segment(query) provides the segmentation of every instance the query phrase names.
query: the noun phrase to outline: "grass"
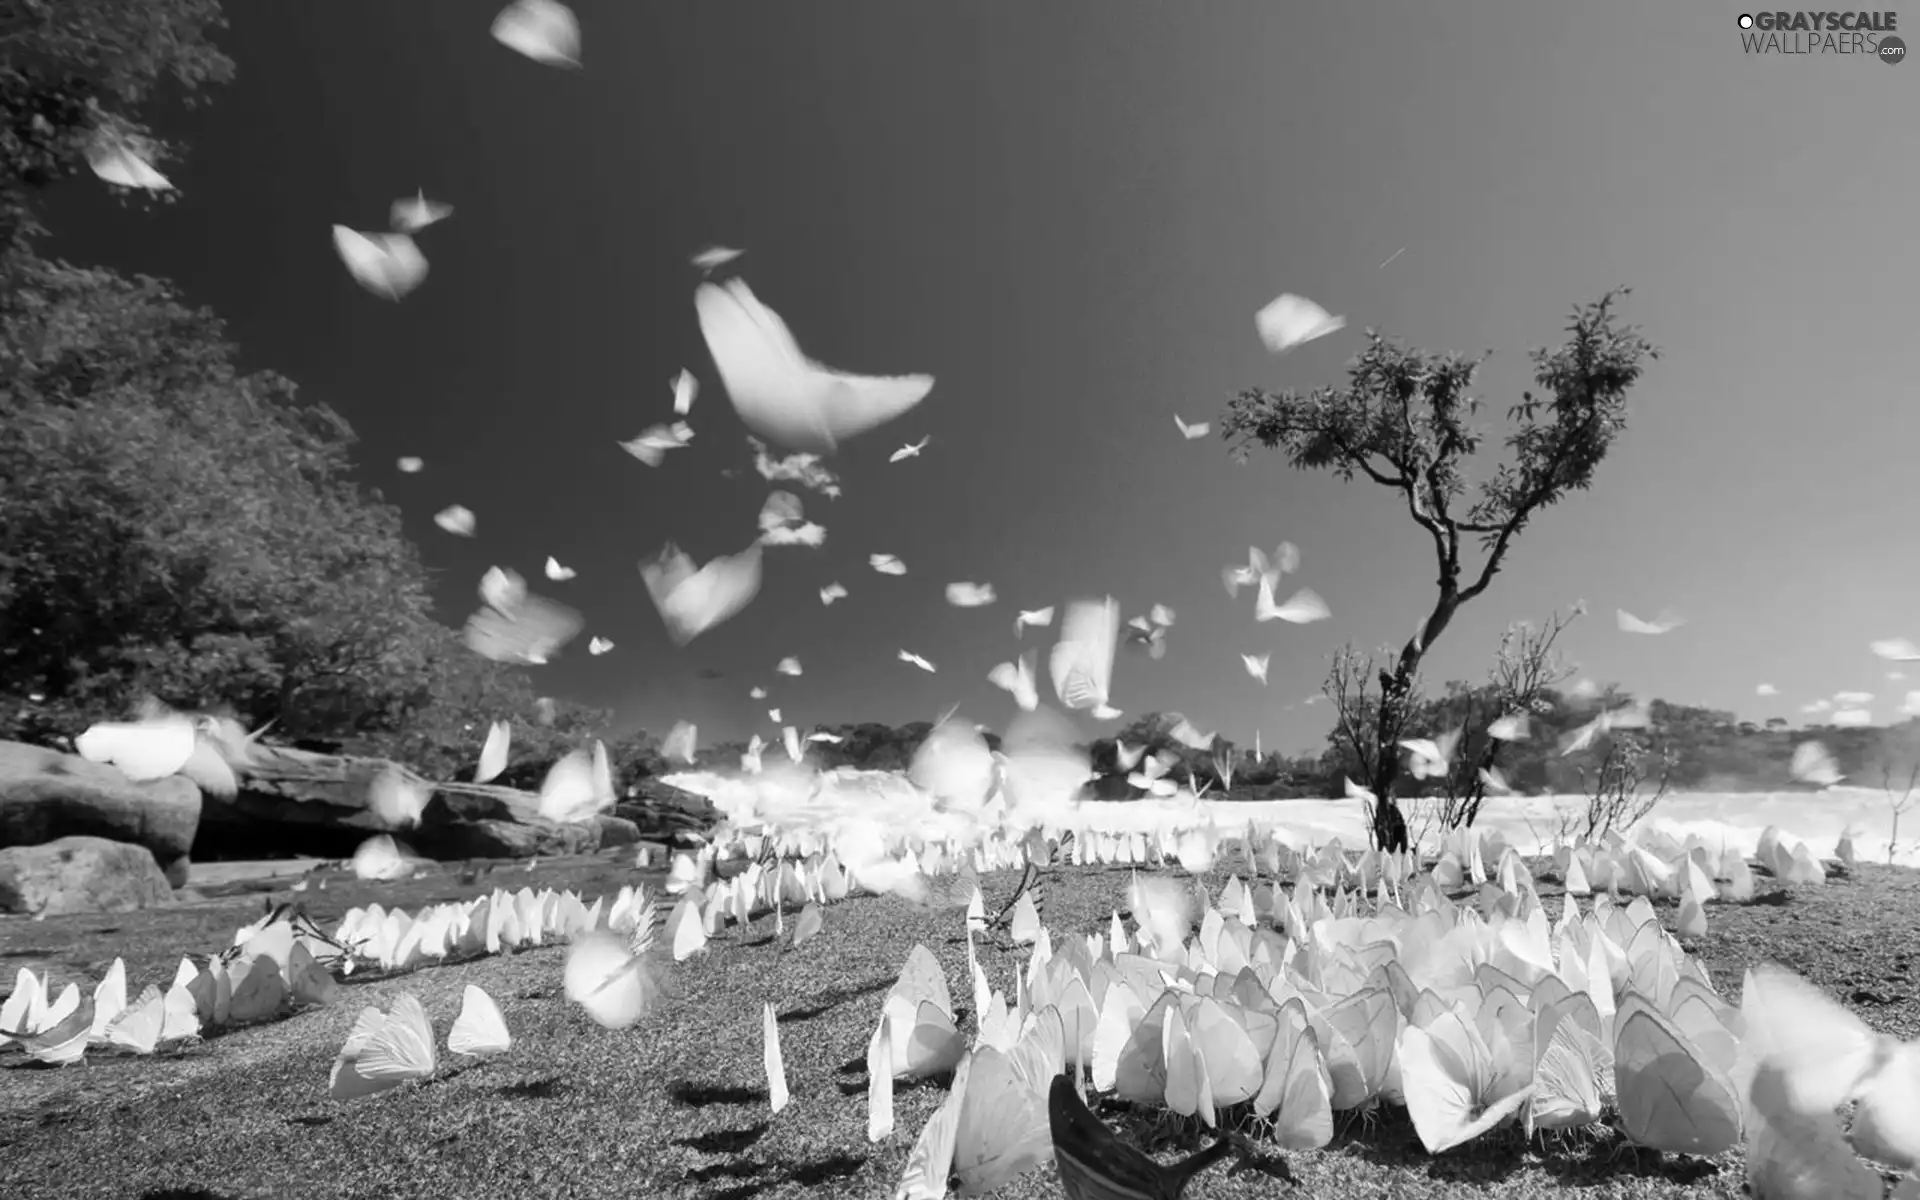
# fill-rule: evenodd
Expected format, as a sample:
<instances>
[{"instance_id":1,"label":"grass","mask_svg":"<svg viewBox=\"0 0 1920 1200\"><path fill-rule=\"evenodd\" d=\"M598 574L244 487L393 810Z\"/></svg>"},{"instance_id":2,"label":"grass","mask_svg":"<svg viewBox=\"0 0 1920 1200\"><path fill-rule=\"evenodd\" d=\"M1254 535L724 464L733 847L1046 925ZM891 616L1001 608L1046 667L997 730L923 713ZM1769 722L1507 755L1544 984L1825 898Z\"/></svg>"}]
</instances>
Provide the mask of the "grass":
<instances>
[{"instance_id":1,"label":"grass","mask_svg":"<svg viewBox=\"0 0 1920 1200\"><path fill-rule=\"evenodd\" d=\"M946 1094L939 1084L895 1085L896 1133L879 1147L866 1142L864 1051L882 999L912 944L923 941L945 965L957 1005L969 999L958 911L917 910L893 899L860 898L829 908L826 932L797 951L771 939L771 916L715 940L709 952L671 969L672 991L662 1009L628 1032L603 1031L560 995L561 948L549 947L380 978L370 971L350 977L347 1001L145 1060L102 1054L77 1067L38 1068L11 1051L0 1057L0 1197L66 1197L481 1198L699 1197L722 1200L803 1195L889 1197L917 1131ZM1746 965L1770 958L1813 979L1883 1032L1920 1036L1919 945L1890 931L1920 929L1920 871L1862 865L1856 876L1784 892L1762 876L1755 903L1710 906L1711 932L1690 947L1734 1000ZM1370 1129L1355 1125L1324 1151L1290 1156L1300 1197L1529 1197L1573 1187L1581 1197L1743 1196L1745 1175L1735 1155L1708 1163L1655 1155L1619 1156L1605 1134L1552 1147L1511 1137L1434 1158L1423 1153L1401 1111L1388 1109ZM181 954L217 951L262 910L259 895L243 891L149 913L0 922L0 972L27 965L95 980L116 955L126 957L133 989L170 978ZM360 1008L407 989L422 999L442 1041L443 1065L436 1079L351 1103L326 1098L327 1071ZM336 882L301 897L328 928L351 903L417 906L529 881L523 868L503 868L465 887L448 873L393 886ZM1060 868L1043 915L1055 933L1100 931L1127 883L1125 869ZM468 982L498 999L517 1041L509 1055L477 1066L447 1062L443 1039ZM576 887L588 898L639 876L608 858L549 861L531 879L533 886ZM780 1115L769 1114L761 1062L761 1004L775 1002L793 1101ZM1282 1195L1287 1186L1262 1172L1214 1167L1188 1189L1193 1199ZM1060 1194L1051 1167L1027 1175L997 1195L1019 1199ZM1167 1122L1111 1104L1103 1115L1139 1137ZM982 962L998 984L1026 954L988 947ZM1017 876L1002 872L982 879L989 904L1008 896ZM1189 1132L1154 1145L1165 1162L1198 1145Z\"/></svg>"}]
</instances>

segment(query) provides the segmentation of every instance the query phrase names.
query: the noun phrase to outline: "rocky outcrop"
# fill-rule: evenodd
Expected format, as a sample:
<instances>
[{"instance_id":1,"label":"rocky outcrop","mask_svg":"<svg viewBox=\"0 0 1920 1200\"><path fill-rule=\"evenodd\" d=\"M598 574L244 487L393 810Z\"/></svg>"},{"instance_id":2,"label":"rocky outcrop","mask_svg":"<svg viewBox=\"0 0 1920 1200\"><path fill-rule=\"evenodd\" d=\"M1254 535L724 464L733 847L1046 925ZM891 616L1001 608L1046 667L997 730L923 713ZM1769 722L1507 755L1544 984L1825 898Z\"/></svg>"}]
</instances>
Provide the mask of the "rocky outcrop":
<instances>
[{"instance_id":1,"label":"rocky outcrop","mask_svg":"<svg viewBox=\"0 0 1920 1200\"><path fill-rule=\"evenodd\" d=\"M720 812L706 797L653 779L646 779L636 784L629 796L616 805L613 813L636 826L640 839L685 847L694 835L706 836L720 819Z\"/></svg>"},{"instance_id":2,"label":"rocky outcrop","mask_svg":"<svg viewBox=\"0 0 1920 1200\"><path fill-rule=\"evenodd\" d=\"M296 852L323 858L346 858L370 835L390 832L424 857L445 861L479 858L521 858L590 853L606 845L627 845L642 835L630 822L604 816L586 822L562 823L541 817L535 794L499 785L431 782L400 763L380 758L315 753L283 747L256 747L255 760L242 772L239 793L231 799L208 797L202 823L201 858L263 856ZM393 821L372 803L374 780L394 774L407 785L430 794L417 826Z\"/></svg>"},{"instance_id":3,"label":"rocky outcrop","mask_svg":"<svg viewBox=\"0 0 1920 1200\"><path fill-rule=\"evenodd\" d=\"M145 846L90 836L66 836L38 845L0 848L0 911L51 916L79 913L124 912L170 903L174 890Z\"/></svg>"},{"instance_id":4,"label":"rocky outcrop","mask_svg":"<svg viewBox=\"0 0 1920 1200\"><path fill-rule=\"evenodd\" d=\"M0 848L38 845L71 835L100 838L146 847L155 861L173 868L184 878L186 856L191 852L202 817L203 797L194 782L179 776L143 783L131 782L116 768L52 749L0 740Z\"/></svg>"},{"instance_id":5,"label":"rocky outcrop","mask_svg":"<svg viewBox=\"0 0 1920 1200\"><path fill-rule=\"evenodd\" d=\"M190 869L189 852L197 835L204 798L193 780L178 776L136 784L116 768L52 749L14 742L0 742L0 849L41 846L73 836L141 847L173 887L184 886Z\"/></svg>"},{"instance_id":6,"label":"rocky outcrop","mask_svg":"<svg viewBox=\"0 0 1920 1200\"><path fill-rule=\"evenodd\" d=\"M589 853L607 846L632 846L644 837L676 844L711 827L718 815L706 799L653 781L616 812L578 823L559 823L541 817L535 794L497 785L433 782L400 763L381 758L332 754L254 743L245 762L233 764L240 788L231 798L205 793L183 776L135 785L116 768L54 750L0 741L0 847L37 845L75 834L144 846L169 878L184 886L191 852L202 860L299 856L345 860L370 836L389 832L426 857L445 861L472 858L519 858ZM389 776L430 796L418 825L396 821L374 804L375 782Z\"/></svg>"}]
</instances>

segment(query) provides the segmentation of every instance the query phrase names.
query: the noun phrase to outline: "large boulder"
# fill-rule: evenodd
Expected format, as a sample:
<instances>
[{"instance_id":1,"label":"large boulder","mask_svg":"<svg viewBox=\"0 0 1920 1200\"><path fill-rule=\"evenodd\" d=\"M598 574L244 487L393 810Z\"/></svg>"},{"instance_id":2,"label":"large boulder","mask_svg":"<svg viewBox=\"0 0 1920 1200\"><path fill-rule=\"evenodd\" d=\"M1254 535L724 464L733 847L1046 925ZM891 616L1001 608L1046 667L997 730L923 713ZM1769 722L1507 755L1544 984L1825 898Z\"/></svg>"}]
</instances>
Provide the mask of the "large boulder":
<instances>
[{"instance_id":1,"label":"large boulder","mask_svg":"<svg viewBox=\"0 0 1920 1200\"><path fill-rule=\"evenodd\" d=\"M193 847L203 815L203 797L194 782L179 775L145 783L133 783L117 768L51 749L0 740L0 848L37 845L70 836L102 838L145 847L158 862L169 865L185 858Z\"/></svg>"},{"instance_id":2,"label":"large boulder","mask_svg":"<svg viewBox=\"0 0 1920 1200\"><path fill-rule=\"evenodd\" d=\"M684 847L695 836L706 837L721 818L719 811L707 797L649 778L634 785L630 795L615 806L614 815L633 824L637 829L639 838Z\"/></svg>"},{"instance_id":3,"label":"large boulder","mask_svg":"<svg viewBox=\"0 0 1920 1200\"><path fill-rule=\"evenodd\" d=\"M52 915L129 911L166 904L172 900L173 888L146 847L92 836L67 836L41 844L0 849L0 911Z\"/></svg>"},{"instance_id":4,"label":"large boulder","mask_svg":"<svg viewBox=\"0 0 1920 1200\"><path fill-rule=\"evenodd\" d=\"M382 758L318 753L286 747L255 745L252 761L239 769L240 789L232 799L207 796L196 853L201 859L278 856L293 853L336 859L350 857L366 837L390 832L425 857L442 860L590 853L600 847L605 831L600 822L558 823L540 817L536 795L503 786L429 781L401 763ZM417 826L395 821L372 804L373 783L388 775L431 794Z\"/></svg>"},{"instance_id":5,"label":"large boulder","mask_svg":"<svg viewBox=\"0 0 1920 1200\"><path fill-rule=\"evenodd\" d=\"M421 854L440 860L483 858L550 856L591 853L601 847L603 831L599 822L556 822L540 816L537 795L491 784L440 784L422 814L419 826L406 835Z\"/></svg>"}]
</instances>

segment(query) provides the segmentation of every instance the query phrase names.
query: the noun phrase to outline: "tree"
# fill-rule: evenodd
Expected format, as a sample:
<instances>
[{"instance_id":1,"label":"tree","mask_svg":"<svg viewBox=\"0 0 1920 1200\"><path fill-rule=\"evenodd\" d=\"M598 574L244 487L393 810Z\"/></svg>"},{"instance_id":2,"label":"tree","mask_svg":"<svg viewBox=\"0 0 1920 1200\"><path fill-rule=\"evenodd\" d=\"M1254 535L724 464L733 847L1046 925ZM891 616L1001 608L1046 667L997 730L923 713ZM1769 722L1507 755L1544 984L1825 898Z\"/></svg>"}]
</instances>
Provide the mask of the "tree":
<instances>
[{"instance_id":1,"label":"tree","mask_svg":"<svg viewBox=\"0 0 1920 1200\"><path fill-rule=\"evenodd\" d=\"M15 254L42 228L32 208L33 195L60 180L87 171L87 149L101 132L134 147L151 163L160 164L179 156L179 147L154 136L142 113L169 85L182 101L192 104L200 87L231 81L235 65L210 40L226 23L219 0L13 0L0 9L0 253Z\"/></svg>"},{"instance_id":2,"label":"tree","mask_svg":"<svg viewBox=\"0 0 1920 1200\"><path fill-rule=\"evenodd\" d=\"M1889 814L1888 863L1892 865L1902 816L1912 808L1920 797L1920 722L1909 721L1898 727L1878 731L1880 736L1868 762L1869 777L1882 791Z\"/></svg>"},{"instance_id":3,"label":"tree","mask_svg":"<svg viewBox=\"0 0 1920 1200\"><path fill-rule=\"evenodd\" d=\"M387 728L424 681L445 629L431 620L426 575L394 509L369 499L349 478L352 431L329 407L303 400L290 382L269 372L242 374L217 318L187 305L161 280L18 258L12 286L0 300L0 475L0 696L42 724L87 723L147 693L183 709L229 706L249 724L276 719L284 736L331 735Z\"/></svg>"},{"instance_id":4,"label":"tree","mask_svg":"<svg viewBox=\"0 0 1920 1200\"><path fill-rule=\"evenodd\" d=\"M1505 438L1512 457L1478 485L1478 498L1461 513L1454 508L1466 490L1465 465L1483 443L1484 432L1468 424L1479 404L1469 393L1484 355L1477 359L1410 349L1368 330L1368 345L1350 367L1348 384L1304 393L1245 390L1230 403L1221 427L1237 461L1245 462L1253 446L1284 449L1295 469L1331 469L1345 482L1360 474L1403 497L1410 519L1431 538L1438 572L1434 605L1391 666L1378 669L1380 695L1372 721L1371 789L1378 798L1371 836L1375 844L1391 850L1407 847L1407 826L1393 795L1401 771L1398 750L1421 660L1463 605L1482 595L1502 568L1514 541L1543 509L1590 485L1594 472L1627 424L1626 395L1658 351L1631 327L1616 326L1613 306L1627 291L1619 288L1574 311L1565 346L1531 352L1539 395L1526 391L1507 416L1517 427ZM1478 536L1484 555L1476 575L1462 563L1463 539Z\"/></svg>"}]
</instances>

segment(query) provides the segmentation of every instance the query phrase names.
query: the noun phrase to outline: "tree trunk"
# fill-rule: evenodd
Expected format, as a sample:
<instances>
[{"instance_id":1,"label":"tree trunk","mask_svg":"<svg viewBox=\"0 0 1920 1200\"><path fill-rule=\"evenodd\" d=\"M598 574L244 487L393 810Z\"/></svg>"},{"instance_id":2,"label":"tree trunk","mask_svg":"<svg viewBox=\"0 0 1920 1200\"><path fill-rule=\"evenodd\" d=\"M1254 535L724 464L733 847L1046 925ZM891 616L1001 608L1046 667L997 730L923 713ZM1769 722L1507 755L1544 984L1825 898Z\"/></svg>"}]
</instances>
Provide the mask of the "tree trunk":
<instances>
[{"instance_id":1,"label":"tree trunk","mask_svg":"<svg viewBox=\"0 0 1920 1200\"><path fill-rule=\"evenodd\" d=\"M1373 778L1368 782L1376 801L1373 817L1372 839L1376 848L1389 852L1400 852L1409 849L1409 830L1393 792L1400 774L1399 733L1404 723L1405 706L1413 672L1419 660L1418 654L1404 652L1393 673L1380 672L1381 702L1376 725L1376 764Z\"/></svg>"},{"instance_id":2,"label":"tree trunk","mask_svg":"<svg viewBox=\"0 0 1920 1200\"><path fill-rule=\"evenodd\" d=\"M1393 791L1401 772L1399 742L1405 726L1413 681L1426 650L1449 623L1459 604L1443 579L1442 596L1419 633L1404 646L1392 672L1380 671L1381 700L1375 733L1376 765L1370 787L1376 799L1372 834L1375 847L1390 852L1402 852L1411 849L1407 824Z\"/></svg>"}]
</instances>

